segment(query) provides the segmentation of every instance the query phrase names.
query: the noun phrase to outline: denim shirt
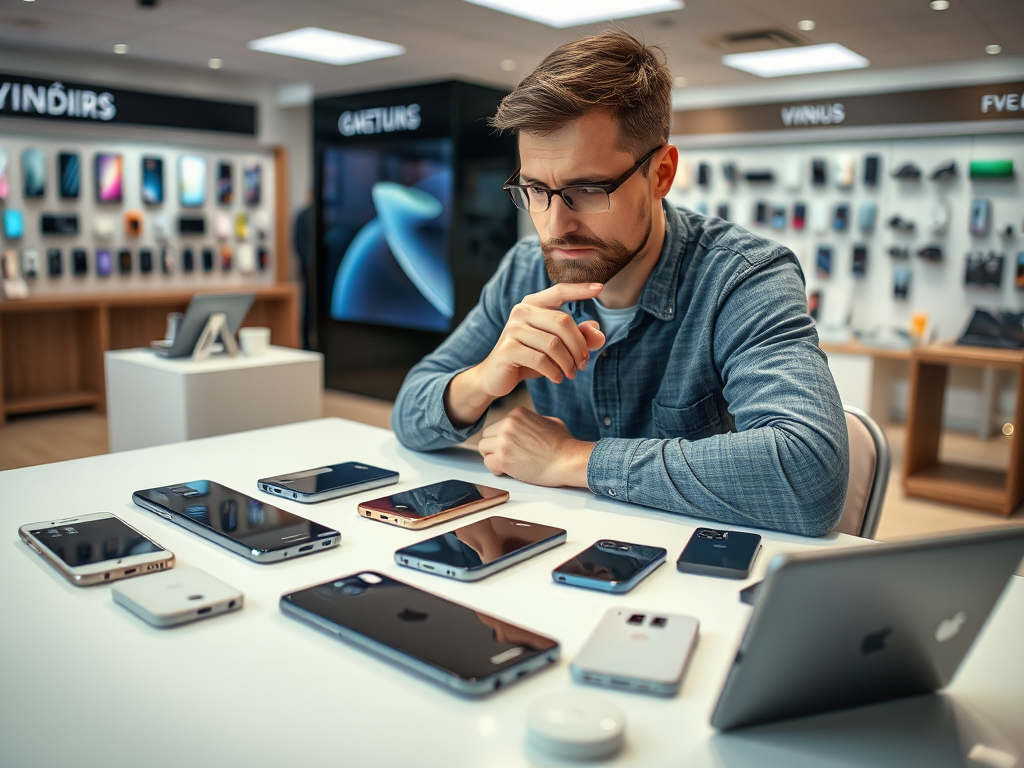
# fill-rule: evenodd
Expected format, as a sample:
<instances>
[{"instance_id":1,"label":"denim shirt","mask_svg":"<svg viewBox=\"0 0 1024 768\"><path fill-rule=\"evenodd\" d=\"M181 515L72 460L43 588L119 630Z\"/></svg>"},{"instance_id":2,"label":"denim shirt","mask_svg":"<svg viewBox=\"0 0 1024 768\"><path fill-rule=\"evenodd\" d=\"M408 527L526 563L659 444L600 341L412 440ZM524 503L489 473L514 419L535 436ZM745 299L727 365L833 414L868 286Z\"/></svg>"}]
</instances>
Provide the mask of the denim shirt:
<instances>
[{"instance_id":1,"label":"denim shirt","mask_svg":"<svg viewBox=\"0 0 1024 768\"><path fill-rule=\"evenodd\" d=\"M536 412L561 418L576 439L596 442L587 467L587 482L592 493L631 503L728 524L761 527L811 536L826 535L838 522L845 500L850 465L844 410L807 308L803 274L792 251L732 224L666 205L666 237L660 257L639 299L637 313L592 358L587 370L557 385L541 377L527 380ZM524 239L511 249L481 293L480 302L449 337L410 371L395 402L391 425L402 444L428 451L458 444L482 428L484 417L464 430L453 427L443 407L443 394L454 375L482 361L492 351L514 306L526 296L551 286L537 237ZM561 308L578 322L597 318L591 300L568 303Z\"/></svg>"}]
</instances>

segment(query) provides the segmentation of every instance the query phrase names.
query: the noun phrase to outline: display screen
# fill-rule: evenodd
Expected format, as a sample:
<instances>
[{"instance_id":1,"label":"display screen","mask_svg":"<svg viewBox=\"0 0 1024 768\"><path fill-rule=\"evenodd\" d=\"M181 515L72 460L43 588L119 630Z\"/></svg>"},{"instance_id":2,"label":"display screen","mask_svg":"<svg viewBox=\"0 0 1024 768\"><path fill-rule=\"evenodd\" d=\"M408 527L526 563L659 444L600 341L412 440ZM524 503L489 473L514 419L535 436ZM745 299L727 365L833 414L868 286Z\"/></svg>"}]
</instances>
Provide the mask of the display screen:
<instances>
[{"instance_id":1,"label":"display screen","mask_svg":"<svg viewBox=\"0 0 1024 768\"><path fill-rule=\"evenodd\" d=\"M401 549L395 555L413 557L448 566L470 570L478 568L542 542L565 534L563 529L494 516Z\"/></svg>"},{"instance_id":2,"label":"display screen","mask_svg":"<svg viewBox=\"0 0 1024 768\"><path fill-rule=\"evenodd\" d=\"M101 153L96 155L96 182L97 200L102 203L118 203L122 201L123 170L123 157L119 154L113 154Z\"/></svg>"},{"instance_id":3,"label":"display screen","mask_svg":"<svg viewBox=\"0 0 1024 768\"><path fill-rule=\"evenodd\" d=\"M393 511L410 518L426 518L483 499L484 495L478 486L462 481L450 480L391 495L383 499L367 502L365 506Z\"/></svg>"},{"instance_id":4,"label":"display screen","mask_svg":"<svg viewBox=\"0 0 1024 768\"><path fill-rule=\"evenodd\" d=\"M60 197L67 199L78 198L80 189L80 163L79 154L63 152L59 154L60 190Z\"/></svg>"},{"instance_id":5,"label":"display screen","mask_svg":"<svg viewBox=\"0 0 1024 768\"><path fill-rule=\"evenodd\" d=\"M261 166L257 163L248 163L244 169L244 195L245 203L249 205L258 205L261 200Z\"/></svg>"},{"instance_id":6,"label":"display screen","mask_svg":"<svg viewBox=\"0 0 1024 768\"><path fill-rule=\"evenodd\" d=\"M107 276L111 274L112 270L112 254L110 250L104 249L98 249L96 253L96 271L98 276Z\"/></svg>"},{"instance_id":7,"label":"display screen","mask_svg":"<svg viewBox=\"0 0 1024 768\"><path fill-rule=\"evenodd\" d=\"M299 493L313 495L389 477L395 483L399 474L391 470L383 469L355 462L345 463L267 478L265 482L286 487Z\"/></svg>"},{"instance_id":8,"label":"display screen","mask_svg":"<svg viewBox=\"0 0 1024 768\"><path fill-rule=\"evenodd\" d=\"M558 647L555 641L377 573L355 575L284 596L284 600L334 624L376 641L409 657L411 661L448 671L464 679L478 679L522 662L534 655Z\"/></svg>"},{"instance_id":9,"label":"display screen","mask_svg":"<svg viewBox=\"0 0 1024 768\"><path fill-rule=\"evenodd\" d=\"M125 557L163 551L163 549L115 517L68 523L57 523L52 526L29 531L32 536L66 564L73 567L120 559Z\"/></svg>"},{"instance_id":10,"label":"display screen","mask_svg":"<svg viewBox=\"0 0 1024 768\"><path fill-rule=\"evenodd\" d=\"M158 157L142 157L142 200L145 205L157 205L163 203L164 196L163 175L163 159Z\"/></svg>"},{"instance_id":11,"label":"display screen","mask_svg":"<svg viewBox=\"0 0 1024 768\"><path fill-rule=\"evenodd\" d=\"M34 148L25 148L22 153L22 165L24 180L24 197L43 197L45 193L45 155L42 150Z\"/></svg>"},{"instance_id":12,"label":"display screen","mask_svg":"<svg viewBox=\"0 0 1024 768\"><path fill-rule=\"evenodd\" d=\"M666 553L665 549L609 540L602 540L560 566L556 569L556 573L579 576L601 581L616 582L626 582L654 561L665 557Z\"/></svg>"},{"instance_id":13,"label":"display screen","mask_svg":"<svg viewBox=\"0 0 1024 768\"><path fill-rule=\"evenodd\" d=\"M233 186L232 167L230 163L226 162L219 162L218 167L217 184L216 188L217 202L221 204L230 204L233 200Z\"/></svg>"},{"instance_id":14,"label":"display screen","mask_svg":"<svg viewBox=\"0 0 1024 768\"><path fill-rule=\"evenodd\" d=\"M205 204L206 174L206 159L200 156L190 155L182 155L179 160L179 182L180 204L185 207L199 207Z\"/></svg>"},{"instance_id":15,"label":"display screen","mask_svg":"<svg viewBox=\"0 0 1024 768\"><path fill-rule=\"evenodd\" d=\"M322 217L326 299L331 319L441 332L450 330L455 311L455 291L449 256L453 174L452 169L453 148L451 139L422 139L352 147L334 147L324 150L322 162Z\"/></svg>"},{"instance_id":16,"label":"display screen","mask_svg":"<svg viewBox=\"0 0 1024 768\"><path fill-rule=\"evenodd\" d=\"M250 548L269 552L288 548L303 541L329 535L336 535L336 531L211 481L204 480L174 486L138 491L137 495L169 511L186 517L212 531L226 536Z\"/></svg>"}]
</instances>

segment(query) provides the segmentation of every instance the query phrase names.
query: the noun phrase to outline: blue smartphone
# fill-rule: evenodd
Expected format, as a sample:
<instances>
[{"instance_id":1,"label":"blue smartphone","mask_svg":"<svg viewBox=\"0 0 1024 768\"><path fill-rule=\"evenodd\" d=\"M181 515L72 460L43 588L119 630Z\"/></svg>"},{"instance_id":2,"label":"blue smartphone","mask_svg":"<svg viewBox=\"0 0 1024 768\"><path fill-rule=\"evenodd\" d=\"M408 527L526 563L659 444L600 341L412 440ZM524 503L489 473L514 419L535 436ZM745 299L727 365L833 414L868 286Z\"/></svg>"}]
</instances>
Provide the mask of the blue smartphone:
<instances>
[{"instance_id":1,"label":"blue smartphone","mask_svg":"<svg viewBox=\"0 0 1024 768\"><path fill-rule=\"evenodd\" d=\"M667 551L659 547L652 547L607 539L602 539L552 571L553 578L557 583L615 593L624 593L631 590L665 561Z\"/></svg>"},{"instance_id":2,"label":"blue smartphone","mask_svg":"<svg viewBox=\"0 0 1024 768\"><path fill-rule=\"evenodd\" d=\"M305 503L317 502L397 483L399 479L399 473L395 471L371 466L357 462L341 463L257 480L259 489L267 493Z\"/></svg>"},{"instance_id":3,"label":"blue smartphone","mask_svg":"<svg viewBox=\"0 0 1024 768\"><path fill-rule=\"evenodd\" d=\"M695 531L677 561L677 570L684 572L741 579L749 576L752 565L761 545L761 536L756 534L700 527Z\"/></svg>"}]
</instances>

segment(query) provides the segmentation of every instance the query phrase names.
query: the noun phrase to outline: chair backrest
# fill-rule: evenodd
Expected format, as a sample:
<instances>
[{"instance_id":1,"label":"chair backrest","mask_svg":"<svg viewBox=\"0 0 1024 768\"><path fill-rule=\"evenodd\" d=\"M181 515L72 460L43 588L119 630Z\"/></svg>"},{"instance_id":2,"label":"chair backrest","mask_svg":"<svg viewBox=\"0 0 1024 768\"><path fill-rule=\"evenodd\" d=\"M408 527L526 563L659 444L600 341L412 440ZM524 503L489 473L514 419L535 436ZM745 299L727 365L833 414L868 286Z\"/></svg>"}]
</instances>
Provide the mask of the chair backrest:
<instances>
[{"instance_id":1,"label":"chair backrest","mask_svg":"<svg viewBox=\"0 0 1024 768\"><path fill-rule=\"evenodd\" d=\"M873 539L878 526L890 471L890 453L887 439L877 423L862 410L852 406L844 406L849 436L850 458L850 473L848 490L841 518L834 531Z\"/></svg>"}]
</instances>

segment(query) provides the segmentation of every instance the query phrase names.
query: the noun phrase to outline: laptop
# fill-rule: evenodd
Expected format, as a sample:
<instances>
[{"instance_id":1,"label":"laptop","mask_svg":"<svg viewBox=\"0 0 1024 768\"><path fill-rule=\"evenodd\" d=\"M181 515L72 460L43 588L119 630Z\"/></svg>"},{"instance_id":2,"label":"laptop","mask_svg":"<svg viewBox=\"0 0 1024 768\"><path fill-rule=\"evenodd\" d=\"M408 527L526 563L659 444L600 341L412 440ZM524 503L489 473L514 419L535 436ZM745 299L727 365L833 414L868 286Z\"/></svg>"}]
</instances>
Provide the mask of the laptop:
<instances>
[{"instance_id":1,"label":"laptop","mask_svg":"<svg viewBox=\"0 0 1024 768\"><path fill-rule=\"evenodd\" d=\"M232 335L236 334L244 318L255 300L255 293L213 293L194 295L189 304L175 338L170 341L164 340L151 342L151 346L160 356L172 358L188 357L192 355L195 347L211 315L217 311L225 314L229 331Z\"/></svg>"},{"instance_id":2,"label":"laptop","mask_svg":"<svg viewBox=\"0 0 1024 768\"><path fill-rule=\"evenodd\" d=\"M758 588L752 615L711 718L712 727L725 730L937 691L949 683L1007 584L1024 559L1024 526L900 543L885 543L830 551L784 555L773 560L769 574Z\"/></svg>"}]
</instances>

